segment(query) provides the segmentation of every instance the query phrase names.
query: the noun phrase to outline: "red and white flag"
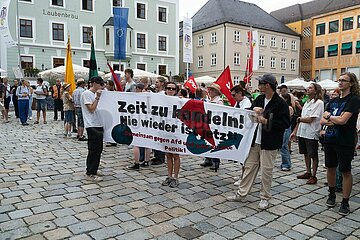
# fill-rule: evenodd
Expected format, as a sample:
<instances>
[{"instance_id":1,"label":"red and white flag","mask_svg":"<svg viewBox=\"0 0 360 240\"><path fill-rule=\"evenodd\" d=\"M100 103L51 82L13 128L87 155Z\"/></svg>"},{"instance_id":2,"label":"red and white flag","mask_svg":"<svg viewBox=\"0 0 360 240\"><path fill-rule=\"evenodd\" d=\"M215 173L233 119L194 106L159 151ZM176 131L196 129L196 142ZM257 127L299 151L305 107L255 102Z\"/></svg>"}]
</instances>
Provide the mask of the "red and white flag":
<instances>
[{"instance_id":1,"label":"red and white flag","mask_svg":"<svg viewBox=\"0 0 360 240\"><path fill-rule=\"evenodd\" d=\"M215 83L219 85L221 89L221 93L225 95L229 101L229 103L233 106L234 106L236 102L231 95L231 91L229 91L233 88L233 84L232 80L229 66L228 65L225 69L214 83Z\"/></svg>"},{"instance_id":2,"label":"red and white flag","mask_svg":"<svg viewBox=\"0 0 360 240\"><path fill-rule=\"evenodd\" d=\"M196 82L195 81L193 74L192 76L190 76L188 80L185 82L184 87L189 89L192 93L195 93L197 86Z\"/></svg>"}]
</instances>

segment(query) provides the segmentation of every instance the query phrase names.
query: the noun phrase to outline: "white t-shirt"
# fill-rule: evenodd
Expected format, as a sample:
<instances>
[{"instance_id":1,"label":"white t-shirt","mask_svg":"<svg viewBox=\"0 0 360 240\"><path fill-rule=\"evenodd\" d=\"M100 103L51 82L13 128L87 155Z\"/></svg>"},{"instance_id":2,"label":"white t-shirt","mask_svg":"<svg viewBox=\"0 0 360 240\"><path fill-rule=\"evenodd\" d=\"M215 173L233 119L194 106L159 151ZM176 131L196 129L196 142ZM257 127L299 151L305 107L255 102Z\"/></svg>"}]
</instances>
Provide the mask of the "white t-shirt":
<instances>
[{"instance_id":1,"label":"white t-shirt","mask_svg":"<svg viewBox=\"0 0 360 240\"><path fill-rule=\"evenodd\" d=\"M102 127L102 124L99 116L97 110L91 113L86 105L93 104L93 103L95 100L96 94L89 90L87 90L83 92L81 96L81 106L83 117L84 122L84 126L85 128L94 127Z\"/></svg>"},{"instance_id":2,"label":"white t-shirt","mask_svg":"<svg viewBox=\"0 0 360 240\"><path fill-rule=\"evenodd\" d=\"M318 100L315 102L313 98L311 101L307 101L304 105L301 113L301 117L314 117L315 119L310 123L305 123L301 122L299 125L298 129L297 134L298 137L302 137L308 139L314 139L318 141L321 128L321 126L320 121L324 112L324 104L322 100Z\"/></svg>"},{"instance_id":3,"label":"white t-shirt","mask_svg":"<svg viewBox=\"0 0 360 240\"><path fill-rule=\"evenodd\" d=\"M37 86L34 92L36 96L36 99L40 100L41 99L46 99L46 95L42 95L42 93L45 93L45 90L44 90L46 87L42 85L37 85ZM37 93L41 93L41 95L39 94Z\"/></svg>"},{"instance_id":4,"label":"white t-shirt","mask_svg":"<svg viewBox=\"0 0 360 240\"><path fill-rule=\"evenodd\" d=\"M236 106L241 109L245 109L251 107L251 102L245 95L244 98L240 103L239 101L236 105Z\"/></svg>"},{"instance_id":5,"label":"white t-shirt","mask_svg":"<svg viewBox=\"0 0 360 240\"><path fill-rule=\"evenodd\" d=\"M256 138L255 143L260 144L261 144L261 138L262 128L262 124L259 123L258 126L257 134ZM264 109L265 109L267 105L270 101L272 99L266 99L265 97L264 102Z\"/></svg>"}]
</instances>

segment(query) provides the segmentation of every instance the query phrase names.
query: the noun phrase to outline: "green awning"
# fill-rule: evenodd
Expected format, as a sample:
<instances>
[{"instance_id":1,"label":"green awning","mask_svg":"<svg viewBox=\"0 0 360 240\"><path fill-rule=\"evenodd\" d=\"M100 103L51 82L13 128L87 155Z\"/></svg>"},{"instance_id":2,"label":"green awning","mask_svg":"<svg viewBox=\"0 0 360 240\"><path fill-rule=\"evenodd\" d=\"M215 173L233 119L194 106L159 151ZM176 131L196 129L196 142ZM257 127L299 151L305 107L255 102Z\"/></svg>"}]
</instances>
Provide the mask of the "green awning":
<instances>
[{"instance_id":1,"label":"green awning","mask_svg":"<svg viewBox=\"0 0 360 240\"><path fill-rule=\"evenodd\" d=\"M336 44L337 45L332 45L328 46L328 52L333 52L338 50L338 45Z\"/></svg>"},{"instance_id":2,"label":"green awning","mask_svg":"<svg viewBox=\"0 0 360 240\"><path fill-rule=\"evenodd\" d=\"M341 50L347 50L352 48L352 43L351 42L349 43L343 43L342 46Z\"/></svg>"},{"instance_id":3,"label":"green awning","mask_svg":"<svg viewBox=\"0 0 360 240\"><path fill-rule=\"evenodd\" d=\"M359 49L360 47L360 41L357 41L356 48Z\"/></svg>"},{"instance_id":4,"label":"green awning","mask_svg":"<svg viewBox=\"0 0 360 240\"><path fill-rule=\"evenodd\" d=\"M343 21L353 21L353 17L347 17L349 18L344 18Z\"/></svg>"}]
</instances>

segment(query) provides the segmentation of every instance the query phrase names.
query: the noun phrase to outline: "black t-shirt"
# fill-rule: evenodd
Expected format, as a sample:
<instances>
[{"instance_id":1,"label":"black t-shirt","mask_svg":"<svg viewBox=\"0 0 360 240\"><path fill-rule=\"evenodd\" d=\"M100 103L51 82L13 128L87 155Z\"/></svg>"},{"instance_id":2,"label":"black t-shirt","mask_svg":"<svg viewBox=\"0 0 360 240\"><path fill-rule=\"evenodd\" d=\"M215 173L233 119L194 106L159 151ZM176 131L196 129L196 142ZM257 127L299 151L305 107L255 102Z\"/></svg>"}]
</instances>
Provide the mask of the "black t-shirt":
<instances>
[{"instance_id":1,"label":"black t-shirt","mask_svg":"<svg viewBox=\"0 0 360 240\"><path fill-rule=\"evenodd\" d=\"M333 143L338 145L347 146L355 146L356 130L356 126L360 105L360 97L350 94L343 98L338 97L329 102L325 110L329 112L334 116L340 116L344 112L349 112L353 114L349 119L346 124L342 125L337 125L327 128L324 141L326 143Z\"/></svg>"}]
</instances>

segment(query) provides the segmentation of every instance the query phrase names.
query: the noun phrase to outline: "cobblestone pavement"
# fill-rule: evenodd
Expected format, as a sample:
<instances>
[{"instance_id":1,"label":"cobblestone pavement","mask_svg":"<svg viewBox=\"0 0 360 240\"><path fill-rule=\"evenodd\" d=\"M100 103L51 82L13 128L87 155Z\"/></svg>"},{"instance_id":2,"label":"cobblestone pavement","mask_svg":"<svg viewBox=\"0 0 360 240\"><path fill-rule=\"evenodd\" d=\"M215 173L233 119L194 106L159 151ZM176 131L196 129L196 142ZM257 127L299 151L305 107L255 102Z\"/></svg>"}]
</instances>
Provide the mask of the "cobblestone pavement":
<instances>
[{"instance_id":1,"label":"cobblestone pavement","mask_svg":"<svg viewBox=\"0 0 360 240\"><path fill-rule=\"evenodd\" d=\"M9 124L0 124L1 139L0 166L0 239L124 239L302 239L360 239L360 191L359 156L354 159L354 184L350 204L352 213L342 218L338 213L339 202L342 196L337 194L337 208L330 209L325 206L327 190L324 186L325 178L325 170L322 166L324 156L321 152L318 174L318 183L314 185L306 185L304 180L297 180L295 176L305 171L302 156L298 154L294 145L293 168L290 172L283 172L275 167L272 192L273 196L270 207L264 211L258 210L260 180L258 178L252 192L244 202L229 202L225 199L235 191L233 176L238 175L239 166L226 160L222 161L218 174L198 166L202 159L190 157L181 157L180 185L174 189L160 185L166 174L166 166L152 166L137 172L125 170L124 167L132 163L132 150L126 146L104 148L100 169L105 173L104 181L96 184L85 180L84 173L87 148L86 142L78 142L75 138L65 139L62 134L62 122L49 121L46 125L42 123L23 127L12 117ZM279 156L276 161L276 165L280 164ZM53 119L50 112L48 119Z\"/></svg>"}]
</instances>

